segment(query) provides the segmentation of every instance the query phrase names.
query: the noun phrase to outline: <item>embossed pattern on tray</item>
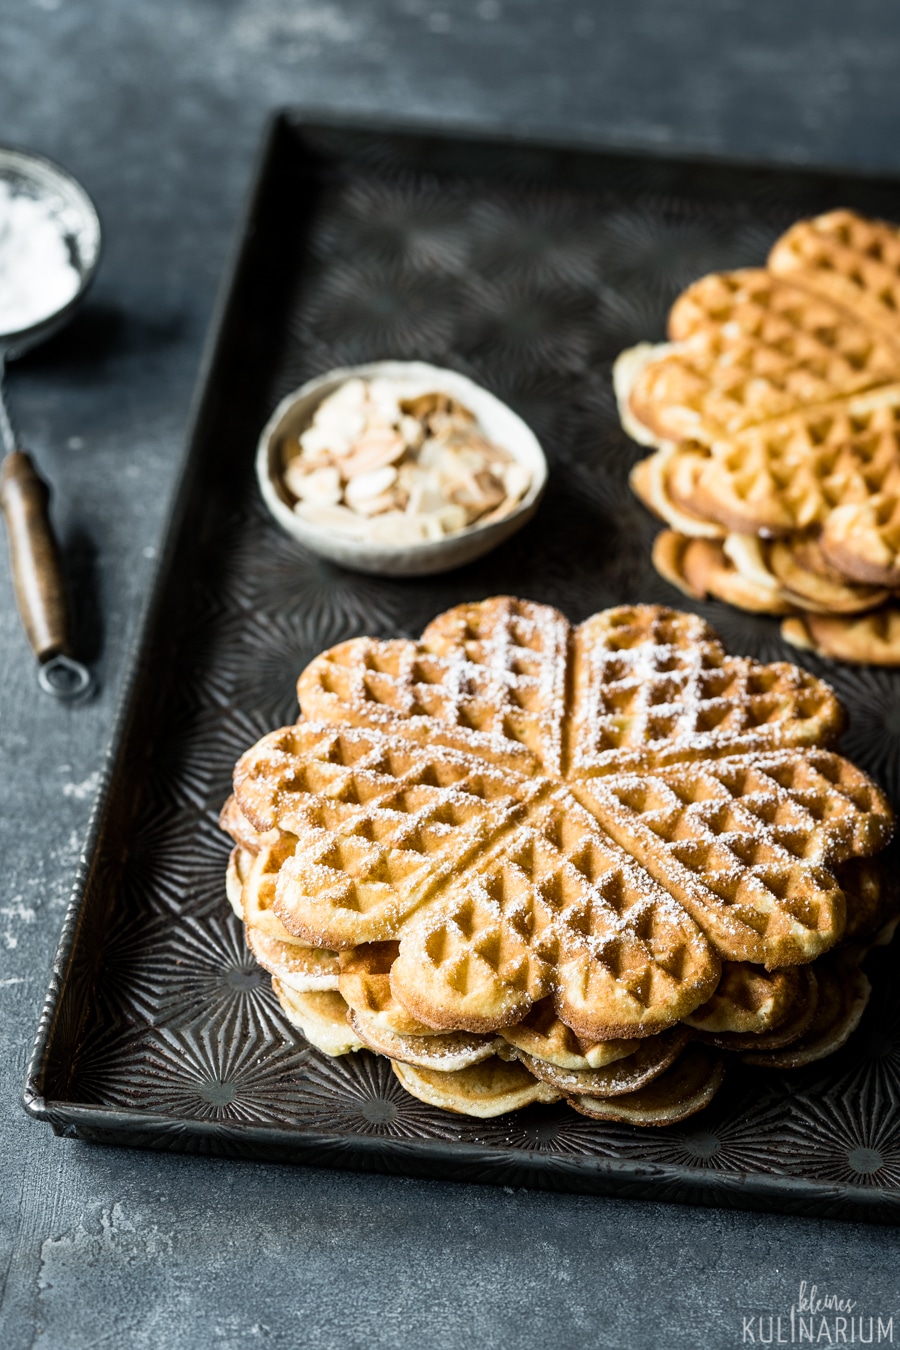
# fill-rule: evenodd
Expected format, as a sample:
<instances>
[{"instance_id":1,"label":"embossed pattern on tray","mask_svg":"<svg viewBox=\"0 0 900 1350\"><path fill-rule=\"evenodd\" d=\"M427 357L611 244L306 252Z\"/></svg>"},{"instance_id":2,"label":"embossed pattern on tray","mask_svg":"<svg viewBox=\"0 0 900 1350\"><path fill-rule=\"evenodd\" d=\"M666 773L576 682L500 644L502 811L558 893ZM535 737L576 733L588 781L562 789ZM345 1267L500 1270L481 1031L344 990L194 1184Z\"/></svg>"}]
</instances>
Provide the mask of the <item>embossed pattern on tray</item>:
<instances>
[{"instance_id":1,"label":"embossed pattern on tray","mask_svg":"<svg viewBox=\"0 0 900 1350\"><path fill-rule=\"evenodd\" d=\"M510 591L559 605L573 621L611 604L645 599L693 608L711 621L732 653L797 660L779 639L777 622L678 597L651 569L648 553L657 527L630 492L626 475L639 452L619 428L610 382L611 363L623 345L662 336L668 306L681 287L711 268L758 264L775 236L797 215L844 201L837 186L775 175L700 171L544 151L306 130L291 151L313 185L276 267L290 294L281 319L247 333L258 346L244 386L217 387L215 397L240 409L232 429L197 451L200 470L170 574L165 614L146 659L156 692L128 731L114 786L135 785L135 820L102 826L97 863L85 885L85 933L74 943L85 989L95 977L84 947L95 943L100 963L84 1017L57 1018L43 1080L47 1118L90 1137L131 1137L144 1144L281 1156L271 1140L322 1137L321 1161L452 1172L445 1145L460 1145L460 1173L498 1180L698 1200L761 1203L822 1213L867 1214L866 1195L900 1218L900 1005L895 952L878 952L869 963L876 994L862 1026L843 1053L796 1073L766 1073L734 1066L714 1106L682 1126L650 1131L590 1121L562 1106L537 1108L485 1123L425 1107L402 1091L386 1063L365 1052L332 1061L307 1047L286 1021L224 900L223 878L229 843L215 825L237 755L264 732L296 716L295 676L318 651L355 634L415 635L434 614L461 600ZM448 576L408 582L353 576L305 554L266 517L251 476L254 434L279 396L328 367L384 357L420 358L462 370L513 404L540 436L552 468L548 496L532 525L486 560ZM806 664L833 683L853 714L842 748L900 800L900 673L832 666L811 657ZM900 192L854 185L854 203L900 217Z\"/></svg>"}]
</instances>

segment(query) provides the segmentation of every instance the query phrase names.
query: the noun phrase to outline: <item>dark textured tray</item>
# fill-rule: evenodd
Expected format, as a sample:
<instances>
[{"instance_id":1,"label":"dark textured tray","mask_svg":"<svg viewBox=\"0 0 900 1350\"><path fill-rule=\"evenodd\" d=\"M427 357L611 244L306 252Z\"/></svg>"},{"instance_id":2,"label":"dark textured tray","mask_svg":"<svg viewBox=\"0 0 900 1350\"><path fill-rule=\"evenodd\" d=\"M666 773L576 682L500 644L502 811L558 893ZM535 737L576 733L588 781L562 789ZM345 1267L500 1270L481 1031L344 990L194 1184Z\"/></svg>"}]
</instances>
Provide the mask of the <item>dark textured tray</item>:
<instances>
[{"instance_id":1,"label":"dark textured tray","mask_svg":"<svg viewBox=\"0 0 900 1350\"><path fill-rule=\"evenodd\" d=\"M459 601L507 591L558 604L574 621L615 602L646 600L689 605L651 571L648 552L656 526L629 491L626 475L638 452L618 426L609 373L617 352L638 339L662 337L667 308L682 286L709 269L760 263L774 237L797 216L843 203L900 220L898 185L774 171L631 159L559 147L303 124L282 116L273 125L201 383L202 392L166 551L111 752L107 779L65 925L26 1086L26 1109L60 1133L97 1141L848 1217L900 1220L900 1016L896 951L882 949L869 962L876 993L862 1027L839 1056L792 1074L734 1068L714 1106L682 1126L651 1131L591 1122L562 1107L537 1107L493 1121L468 1120L427 1107L402 1092L385 1061L363 1052L333 1061L308 1048L287 1023L223 898L228 844L215 825L236 756L262 733L295 717L294 678L318 651L355 634L415 635L434 614ZM421 358L463 370L510 402L536 428L552 465L548 495L534 522L489 558L452 574L418 582L354 576L305 554L268 520L256 493L251 464L258 431L280 395L329 367L384 357ZM900 800L900 674L807 660L834 683L852 714L844 749ZM733 652L797 659L780 641L777 624L712 603L699 606Z\"/></svg>"}]
</instances>

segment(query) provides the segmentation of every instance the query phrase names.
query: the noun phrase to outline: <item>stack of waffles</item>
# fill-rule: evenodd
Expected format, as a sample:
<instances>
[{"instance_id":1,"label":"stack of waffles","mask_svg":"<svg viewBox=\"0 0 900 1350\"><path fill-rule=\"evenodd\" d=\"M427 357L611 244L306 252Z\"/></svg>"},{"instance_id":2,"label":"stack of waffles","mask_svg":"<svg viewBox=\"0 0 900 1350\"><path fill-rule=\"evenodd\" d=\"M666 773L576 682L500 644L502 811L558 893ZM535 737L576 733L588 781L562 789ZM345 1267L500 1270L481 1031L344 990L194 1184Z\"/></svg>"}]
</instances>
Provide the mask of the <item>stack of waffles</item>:
<instances>
[{"instance_id":1,"label":"stack of waffles","mask_svg":"<svg viewBox=\"0 0 900 1350\"><path fill-rule=\"evenodd\" d=\"M336 1056L367 1048L387 1057L404 1088L425 1102L480 1117L562 1098L587 1116L645 1124L677 1121L707 1104L721 1083L727 1052L759 1065L800 1066L843 1045L862 1013L868 988L859 958L892 917L893 905L874 858L891 835L892 811L864 773L826 747L842 729L842 710L829 686L792 665L731 657L699 617L655 606L621 607L596 614L576 628L550 606L501 597L452 609L434 620L419 641L354 639L317 657L299 678L300 720L263 738L240 758L221 822L235 841L228 872L228 895L287 1015L316 1048Z\"/></svg>"},{"instance_id":2,"label":"stack of waffles","mask_svg":"<svg viewBox=\"0 0 900 1350\"><path fill-rule=\"evenodd\" d=\"M639 497L670 526L655 543L654 562L660 574L694 598L713 596L745 609L784 616L784 639L834 659L900 665L900 274L900 230L841 209L794 225L773 247L766 268L707 275L687 289L670 310L667 344L643 343L621 355L614 370L621 417L628 434L656 451L636 467L631 481Z\"/></svg>"}]
</instances>

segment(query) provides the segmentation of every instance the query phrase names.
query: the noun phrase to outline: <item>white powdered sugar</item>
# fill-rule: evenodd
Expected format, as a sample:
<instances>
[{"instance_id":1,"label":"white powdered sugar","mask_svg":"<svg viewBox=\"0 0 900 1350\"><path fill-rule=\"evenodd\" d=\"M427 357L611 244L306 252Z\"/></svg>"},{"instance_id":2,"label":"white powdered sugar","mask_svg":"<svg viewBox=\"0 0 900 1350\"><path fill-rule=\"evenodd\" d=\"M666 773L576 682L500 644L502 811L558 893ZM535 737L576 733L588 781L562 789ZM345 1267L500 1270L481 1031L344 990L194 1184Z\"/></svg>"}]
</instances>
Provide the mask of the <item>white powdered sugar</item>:
<instances>
[{"instance_id":1,"label":"white powdered sugar","mask_svg":"<svg viewBox=\"0 0 900 1350\"><path fill-rule=\"evenodd\" d=\"M52 202L17 192L8 181L0 179L0 334L12 334L29 328L49 318L71 301L80 289L81 277L70 255L64 227Z\"/></svg>"}]
</instances>

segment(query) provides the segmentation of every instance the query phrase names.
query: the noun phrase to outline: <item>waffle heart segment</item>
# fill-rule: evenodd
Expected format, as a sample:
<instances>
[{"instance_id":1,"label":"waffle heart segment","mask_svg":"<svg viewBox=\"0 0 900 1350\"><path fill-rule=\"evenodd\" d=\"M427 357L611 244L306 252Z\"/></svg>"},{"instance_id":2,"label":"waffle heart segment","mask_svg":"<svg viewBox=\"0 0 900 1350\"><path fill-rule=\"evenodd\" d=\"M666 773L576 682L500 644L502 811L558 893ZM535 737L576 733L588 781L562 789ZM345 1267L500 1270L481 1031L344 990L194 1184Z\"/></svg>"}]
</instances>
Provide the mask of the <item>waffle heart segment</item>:
<instances>
[{"instance_id":1,"label":"waffle heart segment","mask_svg":"<svg viewBox=\"0 0 900 1350\"><path fill-rule=\"evenodd\" d=\"M860 501L849 501L836 507L827 517L821 535L821 547L824 557L845 575L864 584L896 588L900 583L900 472L894 472L889 487Z\"/></svg>"},{"instance_id":2,"label":"waffle heart segment","mask_svg":"<svg viewBox=\"0 0 900 1350\"><path fill-rule=\"evenodd\" d=\"M838 756L819 751L801 755L789 751L659 771L652 774L612 777L582 785L580 793L612 836L673 893L724 956L735 961L753 961L772 968L810 961L834 944L845 925L844 894L828 866L852 856L872 854L885 845L890 835L892 816L888 802L866 776Z\"/></svg>"},{"instance_id":3,"label":"waffle heart segment","mask_svg":"<svg viewBox=\"0 0 900 1350\"><path fill-rule=\"evenodd\" d=\"M824 296L817 296L761 268L703 277L675 301L668 328L675 345L643 368L636 378L630 397L631 412L663 440L696 439L708 444L726 436L795 411L900 379L900 351L891 341Z\"/></svg>"},{"instance_id":4,"label":"waffle heart segment","mask_svg":"<svg viewBox=\"0 0 900 1350\"><path fill-rule=\"evenodd\" d=\"M569 626L563 615L550 607L502 597L478 607L461 606L427 628L420 643L358 639L332 649L315 660L300 677L297 694L304 717L383 730L400 729L405 739L441 744L466 751L477 750L500 771L506 768L526 774L541 768L555 775L561 770L561 739ZM477 609L480 618L474 629L469 624Z\"/></svg>"},{"instance_id":5,"label":"waffle heart segment","mask_svg":"<svg viewBox=\"0 0 900 1350\"><path fill-rule=\"evenodd\" d=\"M639 772L655 766L790 745L827 744L843 727L843 712L827 685L786 662L763 665L749 659L728 656L710 627L698 617L656 606L622 606L591 617L576 630L570 739L569 776L573 779L632 769Z\"/></svg>"},{"instance_id":6,"label":"waffle heart segment","mask_svg":"<svg viewBox=\"0 0 900 1350\"><path fill-rule=\"evenodd\" d=\"M692 457L693 475L669 473L673 492L681 506L699 516L714 519L729 530L747 534L785 535L813 528L822 529L833 511L846 504L864 505L895 492L900 484L900 385L893 384L841 401L812 406L713 443L706 454L688 443L678 454Z\"/></svg>"},{"instance_id":7,"label":"waffle heart segment","mask_svg":"<svg viewBox=\"0 0 900 1350\"><path fill-rule=\"evenodd\" d=\"M774 245L768 259L769 271L816 295L832 300L850 314L857 315L875 331L880 332L893 344L897 344L897 316L900 311L900 232L893 224L865 218L850 210L840 209L795 224Z\"/></svg>"},{"instance_id":8,"label":"waffle heart segment","mask_svg":"<svg viewBox=\"0 0 900 1350\"><path fill-rule=\"evenodd\" d=\"M350 1010L371 1027L380 1028L390 1036L419 1037L435 1034L433 1028L413 1017L392 993L390 982L390 973L399 953L399 944L395 940L362 945L339 954L339 989Z\"/></svg>"}]
</instances>

